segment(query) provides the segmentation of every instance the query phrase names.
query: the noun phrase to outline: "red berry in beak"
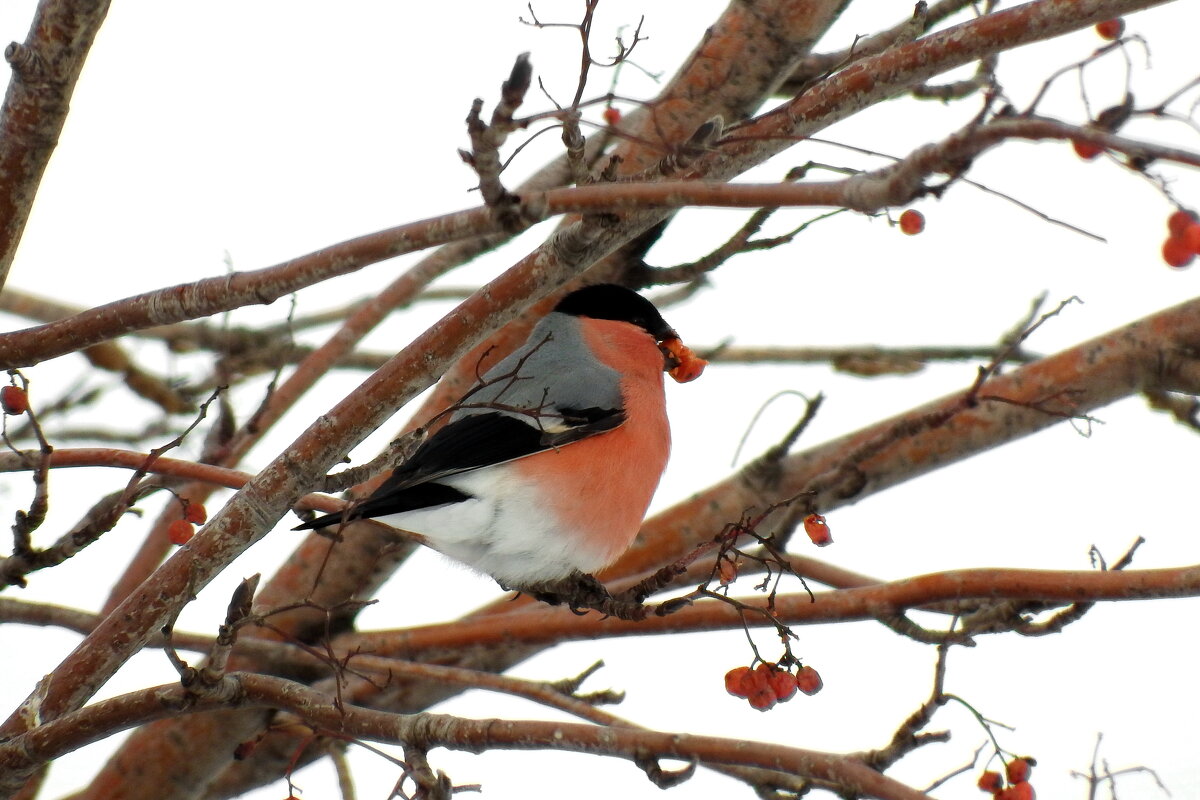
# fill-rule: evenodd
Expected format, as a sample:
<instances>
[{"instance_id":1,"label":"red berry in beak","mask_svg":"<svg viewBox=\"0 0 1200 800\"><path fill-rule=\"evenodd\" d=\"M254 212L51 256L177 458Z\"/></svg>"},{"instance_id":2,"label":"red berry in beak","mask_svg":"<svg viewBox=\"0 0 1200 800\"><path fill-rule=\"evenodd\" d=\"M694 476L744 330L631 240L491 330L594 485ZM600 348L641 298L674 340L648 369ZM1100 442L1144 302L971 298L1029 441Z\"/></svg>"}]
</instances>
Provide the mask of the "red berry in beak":
<instances>
[{"instance_id":1,"label":"red berry in beak","mask_svg":"<svg viewBox=\"0 0 1200 800\"><path fill-rule=\"evenodd\" d=\"M674 366L667 370L673 379L680 383L685 383L694 380L700 376L708 362L699 357L678 338L670 338L661 343L661 347L669 359L674 362Z\"/></svg>"}]
</instances>

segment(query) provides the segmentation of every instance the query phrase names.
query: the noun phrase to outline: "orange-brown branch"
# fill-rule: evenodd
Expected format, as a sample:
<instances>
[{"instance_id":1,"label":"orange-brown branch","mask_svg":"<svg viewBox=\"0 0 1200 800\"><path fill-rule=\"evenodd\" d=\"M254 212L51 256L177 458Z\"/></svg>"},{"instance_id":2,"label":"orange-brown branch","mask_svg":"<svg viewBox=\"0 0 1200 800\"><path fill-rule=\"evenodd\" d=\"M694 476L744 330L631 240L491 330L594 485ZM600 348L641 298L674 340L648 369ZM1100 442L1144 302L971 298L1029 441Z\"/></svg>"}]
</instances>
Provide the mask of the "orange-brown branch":
<instances>
[{"instance_id":1,"label":"orange-brown branch","mask_svg":"<svg viewBox=\"0 0 1200 800\"><path fill-rule=\"evenodd\" d=\"M823 592L780 595L775 598L774 615L787 625L880 619L933 603L967 600L1014 600L1063 604L1081 602L1200 597L1200 564L1176 568L1111 571L1059 571L1007 569L969 569L929 574L882 584ZM339 653L361 649L378 654L418 659L429 653L469 646L484 647L508 643L543 644L607 637L740 629L744 623L755 626L766 622L752 614L742 615L731 605L715 600L700 602L669 615L632 623L591 613L584 616L542 606L504 614L407 629L343 635L334 642ZM741 597L739 601L751 606L764 606L762 597Z\"/></svg>"},{"instance_id":2,"label":"orange-brown branch","mask_svg":"<svg viewBox=\"0 0 1200 800\"><path fill-rule=\"evenodd\" d=\"M880 773L851 757L772 744L704 736L556 722L464 719L445 715L423 714L407 716L350 706L339 706L330 698L296 682L248 673L232 673L206 692L191 693L176 684L154 687L93 704L58 721L45 723L15 740L0 745L0 792L13 787L12 776L28 773L38 765L120 730L177 715L184 709L191 713L233 708L275 708L289 711L314 727L348 738L479 752L498 749L554 750L639 759L650 753L655 757L757 767L829 781L860 795L885 800L928 800L928 796Z\"/></svg>"}]
</instances>

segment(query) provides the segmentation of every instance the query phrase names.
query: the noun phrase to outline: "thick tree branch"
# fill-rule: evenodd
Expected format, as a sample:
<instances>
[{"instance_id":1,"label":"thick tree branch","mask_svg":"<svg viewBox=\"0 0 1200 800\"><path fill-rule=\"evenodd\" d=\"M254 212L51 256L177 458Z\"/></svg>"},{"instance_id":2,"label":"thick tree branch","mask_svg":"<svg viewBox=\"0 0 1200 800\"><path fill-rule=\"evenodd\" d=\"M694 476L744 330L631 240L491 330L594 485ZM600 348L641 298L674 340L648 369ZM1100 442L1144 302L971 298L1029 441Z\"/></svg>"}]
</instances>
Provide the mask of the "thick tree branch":
<instances>
[{"instance_id":1,"label":"thick tree branch","mask_svg":"<svg viewBox=\"0 0 1200 800\"><path fill-rule=\"evenodd\" d=\"M344 737L427 748L440 747L477 753L496 749L555 750L638 759L651 752L655 757L764 768L827 781L855 794L886 800L928 800L926 795L879 773L857 761L843 756L764 743L751 746L733 739L556 722L463 719L444 715L423 714L407 716L355 707L338 707L331 698L296 682L248 673L233 673L207 691L198 694L175 684L150 688L93 704L60 720L48 722L0 746L0 767L6 768L0 782L0 793L14 790L13 776L29 774L37 765L123 729L180 714L234 708L275 708L289 711L315 727Z\"/></svg>"},{"instance_id":2,"label":"thick tree branch","mask_svg":"<svg viewBox=\"0 0 1200 800\"><path fill-rule=\"evenodd\" d=\"M1062 605L1072 603L1173 598L1200 596L1200 565L1173 568L1113 571L1067 571L999 569L969 569L923 575L887 583L822 592L776 595L773 614L788 625L883 619L926 605L945 602L1014 600ZM666 616L653 616L641 621L624 621L593 614L578 616L564 610L540 606L452 622L398 630L345 634L334 642L339 653L362 649L381 655L417 659L448 649L519 643L535 645L610 637L740 629L746 624L765 624L765 617L743 616L737 607L721 601L705 600ZM763 597L740 597L737 602L753 608L765 607Z\"/></svg>"},{"instance_id":3,"label":"thick tree branch","mask_svg":"<svg viewBox=\"0 0 1200 800\"><path fill-rule=\"evenodd\" d=\"M12 42L5 50L5 59L12 68L12 75L0 114L0 207L0 292L4 286L43 174L57 143L68 113L70 100L85 60L109 7L108 0L78 0L74 2L41 0L25 43Z\"/></svg>"}]
</instances>

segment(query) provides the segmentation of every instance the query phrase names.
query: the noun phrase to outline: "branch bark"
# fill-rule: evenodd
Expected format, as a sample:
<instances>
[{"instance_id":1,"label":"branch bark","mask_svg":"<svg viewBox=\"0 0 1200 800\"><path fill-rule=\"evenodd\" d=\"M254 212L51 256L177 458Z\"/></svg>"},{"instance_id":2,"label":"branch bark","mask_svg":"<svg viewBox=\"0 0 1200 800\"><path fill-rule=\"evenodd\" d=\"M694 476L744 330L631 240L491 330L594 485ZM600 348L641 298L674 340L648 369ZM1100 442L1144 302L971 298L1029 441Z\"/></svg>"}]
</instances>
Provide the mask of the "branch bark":
<instances>
[{"instance_id":1,"label":"branch bark","mask_svg":"<svg viewBox=\"0 0 1200 800\"><path fill-rule=\"evenodd\" d=\"M109 7L109 0L41 0L25 42L8 44L4 55L13 72L0 113L0 205L0 292L4 287L43 174L57 143L69 110L69 103L84 62Z\"/></svg>"}]
</instances>

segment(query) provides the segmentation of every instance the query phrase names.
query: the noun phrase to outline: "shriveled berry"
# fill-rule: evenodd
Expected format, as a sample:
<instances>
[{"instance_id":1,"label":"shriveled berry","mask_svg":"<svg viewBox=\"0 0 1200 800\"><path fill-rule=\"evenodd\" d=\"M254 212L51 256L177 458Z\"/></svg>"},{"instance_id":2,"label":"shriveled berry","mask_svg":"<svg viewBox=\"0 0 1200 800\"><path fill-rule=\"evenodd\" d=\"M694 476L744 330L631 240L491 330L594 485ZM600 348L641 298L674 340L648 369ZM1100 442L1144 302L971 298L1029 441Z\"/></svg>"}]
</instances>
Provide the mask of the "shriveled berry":
<instances>
[{"instance_id":1,"label":"shriveled berry","mask_svg":"<svg viewBox=\"0 0 1200 800\"><path fill-rule=\"evenodd\" d=\"M908 209L901 214L899 218L899 226L901 231L907 235L915 235L920 233L924 230L925 221L922 213L913 209Z\"/></svg>"},{"instance_id":2,"label":"shriveled berry","mask_svg":"<svg viewBox=\"0 0 1200 800\"><path fill-rule=\"evenodd\" d=\"M814 545L822 547L830 544L833 542L830 530L824 517L818 514L808 514L803 521L803 525L806 533Z\"/></svg>"},{"instance_id":3,"label":"shriveled berry","mask_svg":"<svg viewBox=\"0 0 1200 800\"><path fill-rule=\"evenodd\" d=\"M664 352L675 364L667 371L675 381L681 383L689 382L701 376L708 363L705 359L699 357L675 336L662 342L660 347Z\"/></svg>"},{"instance_id":4,"label":"shriveled berry","mask_svg":"<svg viewBox=\"0 0 1200 800\"><path fill-rule=\"evenodd\" d=\"M722 585L728 585L736 580L738 572L738 565L733 559L723 558L718 562L717 569L718 577Z\"/></svg>"},{"instance_id":5,"label":"shriveled berry","mask_svg":"<svg viewBox=\"0 0 1200 800\"><path fill-rule=\"evenodd\" d=\"M790 699L795 694L797 687L794 676L790 673L781 669L777 669L772 671L768 678L768 683L770 687L775 695L778 702L784 702Z\"/></svg>"},{"instance_id":6,"label":"shriveled berry","mask_svg":"<svg viewBox=\"0 0 1200 800\"><path fill-rule=\"evenodd\" d=\"M187 521L197 525L203 525L207 519L207 515L206 510L203 504L196 502L187 502L185 506L184 517Z\"/></svg>"},{"instance_id":7,"label":"shriveled berry","mask_svg":"<svg viewBox=\"0 0 1200 800\"><path fill-rule=\"evenodd\" d=\"M761 711L766 711L773 707L777 701L776 696L770 687L763 687L752 692L747 698L751 707Z\"/></svg>"},{"instance_id":8,"label":"shriveled berry","mask_svg":"<svg viewBox=\"0 0 1200 800\"><path fill-rule=\"evenodd\" d=\"M1099 156L1104 150L1102 146L1078 139L1071 139L1072 146L1077 156L1085 160L1093 160Z\"/></svg>"},{"instance_id":9,"label":"shriveled berry","mask_svg":"<svg viewBox=\"0 0 1200 800\"><path fill-rule=\"evenodd\" d=\"M1181 209L1171 214L1168 218L1167 225L1168 231L1170 236L1177 237L1182 236L1185 230L1198 220L1195 213L1189 210Z\"/></svg>"},{"instance_id":10,"label":"shriveled berry","mask_svg":"<svg viewBox=\"0 0 1200 800\"><path fill-rule=\"evenodd\" d=\"M725 674L725 688L729 694L746 699L755 688L752 670L744 665L733 669Z\"/></svg>"},{"instance_id":11,"label":"shriveled berry","mask_svg":"<svg viewBox=\"0 0 1200 800\"><path fill-rule=\"evenodd\" d=\"M815 694L821 690L823 686L823 680L817 671L810 666L802 666L798 671L795 677L795 681L798 689L805 694L810 696Z\"/></svg>"},{"instance_id":12,"label":"shriveled berry","mask_svg":"<svg viewBox=\"0 0 1200 800\"><path fill-rule=\"evenodd\" d=\"M1100 22L1095 27L1097 34L1102 38L1106 40L1113 41L1119 39L1124 32L1125 26L1124 20L1118 17Z\"/></svg>"},{"instance_id":13,"label":"shriveled berry","mask_svg":"<svg viewBox=\"0 0 1200 800\"><path fill-rule=\"evenodd\" d=\"M1026 758L1015 758L1008 762L1006 768L1006 772L1009 783L1014 784L1028 780L1034 762Z\"/></svg>"},{"instance_id":14,"label":"shriveled berry","mask_svg":"<svg viewBox=\"0 0 1200 800\"><path fill-rule=\"evenodd\" d=\"M1165 263L1174 268L1182 268L1189 265L1195 257L1196 253L1189 247L1187 242L1182 238L1171 236L1164 243L1162 249L1162 256Z\"/></svg>"},{"instance_id":15,"label":"shriveled berry","mask_svg":"<svg viewBox=\"0 0 1200 800\"><path fill-rule=\"evenodd\" d=\"M621 120L622 115L619 109L610 106L604 109L602 113L602 116L605 122L610 126L616 126Z\"/></svg>"},{"instance_id":16,"label":"shriveled berry","mask_svg":"<svg viewBox=\"0 0 1200 800\"><path fill-rule=\"evenodd\" d=\"M184 519L177 519L169 524L167 530L167 535L170 542L177 545L184 545L194 536L194 529L193 524Z\"/></svg>"},{"instance_id":17,"label":"shriveled berry","mask_svg":"<svg viewBox=\"0 0 1200 800\"><path fill-rule=\"evenodd\" d=\"M985 771L978 780L977 785L980 790L994 794L998 794L1003 788L1004 781L999 772L993 771Z\"/></svg>"},{"instance_id":18,"label":"shriveled berry","mask_svg":"<svg viewBox=\"0 0 1200 800\"><path fill-rule=\"evenodd\" d=\"M15 385L9 384L0 389L0 406L5 414L12 415L19 415L25 413L28 409L28 398L25 390L21 387Z\"/></svg>"}]
</instances>

